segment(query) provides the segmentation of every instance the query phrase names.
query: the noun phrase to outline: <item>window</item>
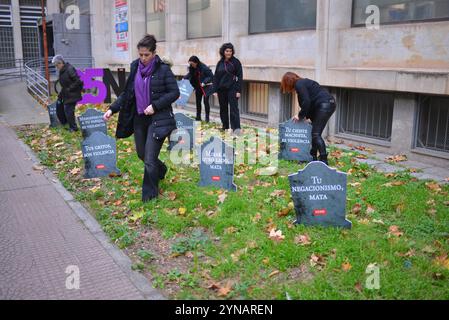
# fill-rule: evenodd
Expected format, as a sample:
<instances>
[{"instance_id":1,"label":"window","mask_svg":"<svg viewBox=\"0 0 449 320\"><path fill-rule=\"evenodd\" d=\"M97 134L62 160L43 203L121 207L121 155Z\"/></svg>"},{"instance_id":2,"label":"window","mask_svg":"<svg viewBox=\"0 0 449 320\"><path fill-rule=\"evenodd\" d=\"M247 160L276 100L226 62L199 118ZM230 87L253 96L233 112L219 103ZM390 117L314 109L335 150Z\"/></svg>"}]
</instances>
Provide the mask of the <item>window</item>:
<instances>
[{"instance_id":1,"label":"window","mask_svg":"<svg viewBox=\"0 0 449 320\"><path fill-rule=\"evenodd\" d=\"M42 9L38 1L24 0L20 0L20 12L21 30L22 36L23 58L26 61L39 58L41 57L41 53L39 39L39 31L38 27L37 22L42 16Z\"/></svg>"},{"instance_id":2,"label":"window","mask_svg":"<svg viewBox=\"0 0 449 320\"><path fill-rule=\"evenodd\" d=\"M166 0L146 0L146 4L147 20L146 19L147 27L147 33L155 36L158 41L165 41L166 39L165 17L166 7Z\"/></svg>"},{"instance_id":3,"label":"window","mask_svg":"<svg viewBox=\"0 0 449 320\"><path fill-rule=\"evenodd\" d=\"M316 29L317 0L311 0L250 0L250 6L249 10L250 14L249 30L249 34L272 32L306 29Z\"/></svg>"},{"instance_id":4,"label":"window","mask_svg":"<svg viewBox=\"0 0 449 320\"><path fill-rule=\"evenodd\" d=\"M269 91L269 84L265 83L251 82L244 82L242 90L242 98L240 102L243 114L251 115L261 117L268 117Z\"/></svg>"},{"instance_id":5,"label":"window","mask_svg":"<svg viewBox=\"0 0 449 320\"><path fill-rule=\"evenodd\" d=\"M363 90L357 90L339 89L337 102L339 113L339 133L345 133L363 136L380 140L391 141L393 112L394 106L394 96L392 93Z\"/></svg>"},{"instance_id":6,"label":"window","mask_svg":"<svg viewBox=\"0 0 449 320\"><path fill-rule=\"evenodd\" d=\"M0 43L2 44L0 47L0 68L6 68L15 66L14 60L15 56L14 49L14 40L12 24L12 19L10 1L0 0Z\"/></svg>"},{"instance_id":7,"label":"window","mask_svg":"<svg viewBox=\"0 0 449 320\"><path fill-rule=\"evenodd\" d=\"M190 39L208 37L217 37L222 35L222 10L223 4L221 0L187 0L187 37Z\"/></svg>"},{"instance_id":8,"label":"window","mask_svg":"<svg viewBox=\"0 0 449 320\"><path fill-rule=\"evenodd\" d=\"M365 25L367 19L372 13L366 13L366 8L370 5L375 5L379 7L380 11L380 23L383 24L435 20L449 19L449 1L445 0L354 0L353 5L353 25Z\"/></svg>"},{"instance_id":9,"label":"window","mask_svg":"<svg viewBox=\"0 0 449 320\"><path fill-rule=\"evenodd\" d=\"M419 97L419 106L417 126L417 133L415 147L428 149L445 152L449 152L449 97L427 96L422 96Z\"/></svg>"}]
</instances>

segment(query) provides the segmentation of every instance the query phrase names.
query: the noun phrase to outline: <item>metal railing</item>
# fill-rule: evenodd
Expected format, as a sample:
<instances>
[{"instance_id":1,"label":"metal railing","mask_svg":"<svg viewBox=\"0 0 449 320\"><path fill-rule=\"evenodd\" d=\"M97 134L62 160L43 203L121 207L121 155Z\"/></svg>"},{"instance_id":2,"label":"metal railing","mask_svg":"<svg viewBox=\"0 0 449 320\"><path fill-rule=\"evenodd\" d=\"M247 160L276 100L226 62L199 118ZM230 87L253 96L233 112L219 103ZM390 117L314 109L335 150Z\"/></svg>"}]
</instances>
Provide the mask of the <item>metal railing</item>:
<instances>
[{"instance_id":1,"label":"metal railing","mask_svg":"<svg viewBox=\"0 0 449 320\"><path fill-rule=\"evenodd\" d=\"M34 59L36 60L31 60L25 63L24 66L28 91L39 103L44 104L49 100L51 93L49 90L49 84L46 78L45 73L45 59ZM94 66L94 59L91 57L77 57L71 58L69 57L65 60L77 69L83 69L90 68ZM56 79L57 75L57 71L54 65L51 64L52 58L53 57L49 57L49 64L50 82L51 78Z\"/></svg>"}]
</instances>

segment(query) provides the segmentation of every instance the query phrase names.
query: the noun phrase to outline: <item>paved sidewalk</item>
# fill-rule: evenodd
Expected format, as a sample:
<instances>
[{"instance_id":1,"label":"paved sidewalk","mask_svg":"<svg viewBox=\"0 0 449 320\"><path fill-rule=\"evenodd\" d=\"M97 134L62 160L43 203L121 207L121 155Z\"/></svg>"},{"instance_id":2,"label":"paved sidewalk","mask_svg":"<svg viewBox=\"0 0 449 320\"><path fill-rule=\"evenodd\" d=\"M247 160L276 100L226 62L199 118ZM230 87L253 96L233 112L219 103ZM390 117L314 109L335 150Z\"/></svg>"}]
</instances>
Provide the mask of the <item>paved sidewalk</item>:
<instances>
[{"instance_id":1,"label":"paved sidewalk","mask_svg":"<svg viewBox=\"0 0 449 320\"><path fill-rule=\"evenodd\" d=\"M29 148L19 141L13 129L4 122L3 116L0 120L0 284L0 300L45 299L82 300L99 299L110 300L165 299L157 290L153 289L147 279L142 275L131 270L131 262L125 254L112 245L95 220L62 186L49 170L43 171L36 165L37 161ZM9 110L8 118L14 125L40 122L36 114L37 105L33 102L24 106L28 99L26 91L15 97L18 108L14 111L11 105L4 107L14 99L5 99L1 88L0 111ZM70 290L66 289L66 280L71 274L65 274L68 266L78 266L80 273L80 290ZM19 83L12 90L23 85Z\"/></svg>"},{"instance_id":2,"label":"paved sidewalk","mask_svg":"<svg viewBox=\"0 0 449 320\"><path fill-rule=\"evenodd\" d=\"M32 124L49 123L49 118L46 110L33 99L27 91L26 84L21 82L15 82L0 87L0 119L12 126L16 126L24 124Z\"/></svg>"}]
</instances>

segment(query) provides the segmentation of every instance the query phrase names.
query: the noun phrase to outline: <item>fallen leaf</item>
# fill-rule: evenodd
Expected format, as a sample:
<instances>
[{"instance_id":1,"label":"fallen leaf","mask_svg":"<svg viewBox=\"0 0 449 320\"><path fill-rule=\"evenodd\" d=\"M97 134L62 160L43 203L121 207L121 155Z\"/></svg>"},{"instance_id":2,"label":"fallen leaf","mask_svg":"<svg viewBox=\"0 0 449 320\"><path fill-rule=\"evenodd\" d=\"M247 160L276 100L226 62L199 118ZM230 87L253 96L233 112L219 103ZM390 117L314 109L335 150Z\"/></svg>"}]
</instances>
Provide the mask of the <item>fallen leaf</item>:
<instances>
[{"instance_id":1,"label":"fallen leaf","mask_svg":"<svg viewBox=\"0 0 449 320\"><path fill-rule=\"evenodd\" d=\"M402 237L404 234L405 233L401 232L398 226L391 226L389 229L389 234L394 236L397 237Z\"/></svg>"},{"instance_id":2,"label":"fallen leaf","mask_svg":"<svg viewBox=\"0 0 449 320\"><path fill-rule=\"evenodd\" d=\"M76 167L77 168L72 169L70 172L70 174L75 175L79 174L81 171L81 169Z\"/></svg>"},{"instance_id":3,"label":"fallen leaf","mask_svg":"<svg viewBox=\"0 0 449 320\"><path fill-rule=\"evenodd\" d=\"M361 159L364 160L369 158L365 155L363 154L359 154L355 157L358 159Z\"/></svg>"},{"instance_id":4,"label":"fallen leaf","mask_svg":"<svg viewBox=\"0 0 449 320\"><path fill-rule=\"evenodd\" d=\"M368 225L370 222L370 220L368 219L363 219L359 220L359 223L364 225Z\"/></svg>"},{"instance_id":5,"label":"fallen leaf","mask_svg":"<svg viewBox=\"0 0 449 320\"><path fill-rule=\"evenodd\" d=\"M252 222L255 223L259 222L262 218L261 214L259 213L258 212L255 216L255 217L252 218Z\"/></svg>"},{"instance_id":6,"label":"fallen leaf","mask_svg":"<svg viewBox=\"0 0 449 320\"><path fill-rule=\"evenodd\" d=\"M177 194L176 193L171 191L172 192L168 192L167 194L167 198L171 201L172 201L176 200L177 196Z\"/></svg>"},{"instance_id":7,"label":"fallen leaf","mask_svg":"<svg viewBox=\"0 0 449 320\"><path fill-rule=\"evenodd\" d=\"M285 238L285 236L283 235L281 230L278 230L272 229L269 236L270 239L276 242L280 242L284 240Z\"/></svg>"},{"instance_id":8,"label":"fallen leaf","mask_svg":"<svg viewBox=\"0 0 449 320\"><path fill-rule=\"evenodd\" d=\"M296 237L295 238L294 243L302 246L306 246L311 244L311 239L309 235L305 234L304 235L300 235Z\"/></svg>"},{"instance_id":9,"label":"fallen leaf","mask_svg":"<svg viewBox=\"0 0 449 320\"><path fill-rule=\"evenodd\" d=\"M34 165L33 168L33 170L38 171L43 171L46 169L42 166L38 165Z\"/></svg>"},{"instance_id":10,"label":"fallen leaf","mask_svg":"<svg viewBox=\"0 0 449 320\"><path fill-rule=\"evenodd\" d=\"M438 256L439 257L435 258L434 263L438 266L442 267L449 270L449 262L448 255L446 254L442 254L444 255Z\"/></svg>"},{"instance_id":11,"label":"fallen leaf","mask_svg":"<svg viewBox=\"0 0 449 320\"><path fill-rule=\"evenodd\" d=\"M391 156L386 158L385 161L388 162L395 162L395 163L399 162L403 162L408 160L407 156L405 155L394 155L396 156Z\"/></svg>"},{"instance_id":12,"label":"fallen leaf","mask_svg":"<svg viewBox=\"0 0 449 320\"><path fill-rule=\"evenodd\" d=\"M375 211L374 207L373 207L370 205L369 204L366 210L366 214L370 215L374 213L375 213Z\"/></svg>"},{"instance_id":13,"label":"fallen leaf","mask_svg":"<svg viewBox=\"0 0 449 320\"><path fill-rule=\"evenodd\" d=\"M356 283L356 284L354 288L357 292L362 293L363 289L362 286L360 282Z\"/></svg>"},{"instance_id":14,"label":"fallen leaf","mask_svg":"<svg viewBox=\"0 0 449 320\"><path fill-rule=\"evenodd\" d=\"M178 209L178 213L179 215L184 216L186 214L187 210L187 209L182 207Z\"/></svg>"},{"instance_id":15,"label":"fallen leaf","mask_svg":"<svg viewBox=\"0 0 449 320\"><path fill-rule=\"evenodd\" d=\"M279 270L276 270L271 273L270 274L268 277L269 278L271 278L281 273L280 272Z\"/></svg>"},{"instance_id":16,"label":"fallen leaf","mask_svg":"<svg viewBox=\"0 0 449 320\"><path fill-rule=\"evenodd\" d=\"M440 192L442 191L441 187L438 183L430 182L425 184L427 185L426 186L430 191L435 192Z\"/></svg>"},{"instance_id":17,"label":"fallen leaf","mask_svg":"<svg viewBox=\"0 0 449 320\"><path fill-rule=\"evenodd\" d=\"M310 264L312 267L316 267L321 270L322 269L326 266L326 263L324 258L323 257L323 256L315 254L311 254L313 255L310 258Z\"/></svg>"},{"instance_id":18,"label":"fallen leaf","mask_svg":"<svg viewBox=\"0 0 449 320\"><path fill-rule=\"evenodd\" d=\"M233 234L237 232L237 228L236 228L232 226L233 227L226 228L224 231L225 234Z\"/></svg>"},{"instance_id":19,"label":"fallen leaf","mask_svg":"<svg viewBox=\"0 0 449 320\"><path fill-rule=\"evenodd\" d=\"M362 208L361 204L358 204L358 203L354 205L352 209L352 213L356 215L360 213Z\"/></svg>"},{"instance_id":20,"label":"fallen leaf","mask_svg":"<svg viewBox=\"0 0 449 320\"><path fill-rule=\"evenodd\" d=\"M291 211L291 209L289 208L285 208L283 209L279 212L278 213L278 217L280 217L280 218L288 216Z\"/></svg>"},{"instance_id":21,"label":"fallen leaf","mask_svg":"<svg viewBox=\"0 0 449 320\"><path fill-rule=\"evenodd\" d=\"M265 229L267 232L271 232L273 229L277 229L277 225L274 222L272 218L269 218L267 221L268 223L265 228Z\"/></svg>"},{"instance_id":22,"label":"fallen leaf","mask_svg":"<svg viewBox=\"0 0 449 320\"><path fill-rule=\"evenodd\" d=\"M277 190L270 194L271 197L275 198L282 197L286 195L286 191L284 190Z\"/></svg>"},{"instance_id":23,"label":"fallen leaf","mask_svg":"<svg viewBox=\"0 0 449 320\"><path fill-rule=\"evenodd\" d=\"M348 262L344 262L342 265L342 270L346 272L350 271L352 269L352 265Z\"/></svg>"},{"instance_id":24,"label":"fallen leaf","mask_svg":"<svg viewBox=\"0 0 449 320\"><path fill-rule=\"evenodd\" d=\"M221 297L227 297L232 290L232 285L229 281L225 286L218 289L218 296Z\"/></svg>"},{"instance_id":25,"label":"fallen leaf","mask_svg":"<svg viewBox=\"0 0 449 320\"><path fill-rule=\"evenodd\" d=\"M437 249L436 249L429 245L426 246L421 250L425 253L433 254L433 253L437 252Z\"/></svg>"},{"instance_id":26,"label":"fallen leaf","mask_svg":"<svg viewBox=\"0 0 449 320\"><path fill-rule=\"evenodd\" d=\"M129 218L133 223L134 221L134 223L143 218L144 214L144 213L145 212L142 211L138 212L134 214L130 217Z\"/></svg>"},{"instance_id":27,"label":"fallen leaf","mask_svg":"<svg viewBox=\"0 0 449 320\"><path fill-rule=\"evenodd\" d=\"M228 195L225 191L224 193L220 194L222 195L219 195L218 199L218 203L221 204L219 203L223 204L225 201Z\"/></svg>"},{"instance_id":28,"label":"fallen leaf","mask_svg":"<svg viewBox=\"0 0 449 320\"><path fill-rule=\"evenodd\" d=\"M385 223L381 220L375 219L374 218L373 223L378 224L385 225Z\"/></svg>"}]
</instances>

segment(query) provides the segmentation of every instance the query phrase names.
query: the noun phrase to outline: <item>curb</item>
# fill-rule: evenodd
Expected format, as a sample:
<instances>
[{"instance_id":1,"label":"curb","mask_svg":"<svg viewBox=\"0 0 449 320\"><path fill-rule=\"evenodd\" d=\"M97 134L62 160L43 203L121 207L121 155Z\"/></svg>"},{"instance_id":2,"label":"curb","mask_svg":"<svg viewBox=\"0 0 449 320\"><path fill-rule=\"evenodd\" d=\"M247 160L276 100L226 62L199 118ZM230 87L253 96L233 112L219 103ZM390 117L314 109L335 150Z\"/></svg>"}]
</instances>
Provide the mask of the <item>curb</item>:
<instances>
[{"instance_id":1,"label":"curb","mask_svg":"<svg viewBox=\"0 0 449 320\"><path fill-rule=\"evenodd\" d=\"M53 185L58 192L83 224L112 258L114 261L127 276L133 284L140 292L145 300L168 300L158 290L154 289L148 279L141 274L131 269L132 265L132 261L123 252L110 242L109 238L103 231L100 225L95 219L83 206L80 202L76 201L72 194L64 188L62 184L48 168L45 168L43 173L51 185ZM27 145L16 136L19 144L35 165L40 165L40 161L28 145Z\"/></svg>"}]
</instances>

